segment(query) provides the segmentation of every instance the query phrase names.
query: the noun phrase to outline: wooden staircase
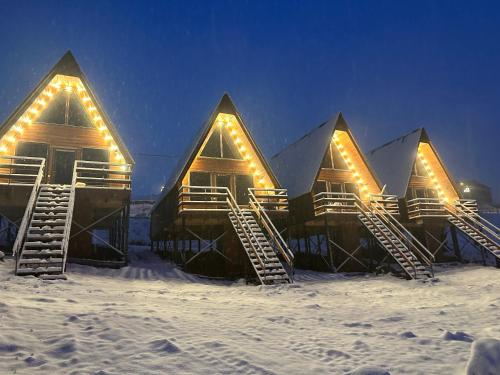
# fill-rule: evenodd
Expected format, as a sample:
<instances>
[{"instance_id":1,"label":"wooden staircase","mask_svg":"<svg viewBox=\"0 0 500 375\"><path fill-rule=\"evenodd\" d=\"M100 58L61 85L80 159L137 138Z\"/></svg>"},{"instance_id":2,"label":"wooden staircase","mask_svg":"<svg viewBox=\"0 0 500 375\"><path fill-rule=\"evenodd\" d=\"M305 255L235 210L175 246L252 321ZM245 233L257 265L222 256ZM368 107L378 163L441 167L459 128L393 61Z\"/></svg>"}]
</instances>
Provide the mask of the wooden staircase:
<instances>
[{"instance_id":1,"label":"wooden staircase","mask_svg":"<svg viewBox=\"0 0 500 375\"><path fill-rule=\"evenodd\" d=\"M400 266L407 277L413 279L426 279L434 276L432 265L435 256L409 232L399 221L395 215L399 215L399 211L394 203L387 205L382 201L375 198L370 200L370 204L366 205L356 196L357 206L359 211L358 218L370 232L381 246Z\"/></svg>"},{"instance_id":2,"label":"wooden staircase","mask_svg":"<svg viewBox=\"0 0 500 375\"><path fill-rule=\"evenodd\" d=\"M476 210L470 208L466 205L459 202L454 207L446 206L447 209L450 215L448 221L457 228L470 239L476 246L481 247L488 251L498 259L500 259L500 229L479 215Z\"/></svg>"},{"instance_id":3,"label":"wooden staircase","mask_svg":"<svg viewBox=\"0 0 500 375\"><path fill-rule=\"evenodd\" d=\"M16 270L16 275L36 275L45 279L65 278L64 274L73 210L75 186L71 185L42 184L39 188L36 197L33 201L32 206L26 209L30 213L29 224L19 230L16 240L17 245L21 249L17 257Z\"/></svg>"},{"instance_id":4,"label":"wooden staircase","mask_svg":"<svg viewBox=\"0 0 500 375\"><path fill-rule=\"evenodd\" d=\"M432 276L432 272L423 265L414 253L408 247L403 241L377 214L372 211L360 213L358 216L359 219L379 243L381 247L391 255L401 267L405 274L412 279L426 279Z\"/></svg>"},{"instance_id":5,"label":"wooden staircase","mask_svg":"<svg viewBox=\"0 0 500 375\"><path fill-rule=\"evenodd\" d=\"M292 283L288 274L261 228L254 217L252 212L248 210L241 210L238 212L229 211L229 218L237 234L244 249L247 254L261 284L277 284Z\"/></svg>"}]
</instances>

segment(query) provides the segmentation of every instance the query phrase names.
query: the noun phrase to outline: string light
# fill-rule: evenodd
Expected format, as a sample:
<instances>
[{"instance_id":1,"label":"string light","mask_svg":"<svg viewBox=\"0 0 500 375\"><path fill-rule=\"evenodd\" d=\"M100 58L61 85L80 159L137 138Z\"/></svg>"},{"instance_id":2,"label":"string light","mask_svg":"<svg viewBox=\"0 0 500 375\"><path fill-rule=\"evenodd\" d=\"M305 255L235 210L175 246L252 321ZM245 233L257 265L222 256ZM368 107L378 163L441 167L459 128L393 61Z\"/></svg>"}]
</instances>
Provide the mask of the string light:
<instances>
[{"instance_id":1,"label":"string light","mask_svg":"<svg viewBox=\"0 0 500 375\"><path fill-rule=\"evenodd\" d=\"M340 139L336 130L333 136L333 141L339 152L352 174L355 179L357 184L360 191L367 194L369 189L367 184L363 180L360 176L359 172L356 169L348 153L340 142Z\"/></svg>"},{"instance_id":2,"label":"string light","mask_svg":"<svg viewBox=\"0 0 500 375\"><path fill-rule=\"evenodd\" d=\"M3 137L0 146L0 152L4 153L8 151L7 143L15 143L17 140L15 134L23 134L24 130L23 126L31 125L37 119L41 112L50 102L53 98L55 94L62 90L70 93L76 90L85 107L90 114L90 116L95 126L103 135L104 140L110 143L110 150L114 152L115 161L124 161L123 155L119 152L117 144L113 141L113 137L107 132L107 128L101 116L97 113L97 108L93 103L84 86L78 78L69 76L56 75L40 94L20 117L17 124L13 125L10 132Z\"/></svg>"},{"instance_id":3,"label":"string light","mask_svg":"<svg viewBox=\"0 0 500 375\"><path fill-rule=\"evenodd\" d=\"M419 149L417 154L420 161L424 166L426 170L428 175L431 179L432 183L433 183L436 190L440 199L445 202L448 202L448 199L439 183L438 179L435 176L435 174L429 164L429 163L425 157L420 145L419 144Z\"/></svg>"}]
</instances>

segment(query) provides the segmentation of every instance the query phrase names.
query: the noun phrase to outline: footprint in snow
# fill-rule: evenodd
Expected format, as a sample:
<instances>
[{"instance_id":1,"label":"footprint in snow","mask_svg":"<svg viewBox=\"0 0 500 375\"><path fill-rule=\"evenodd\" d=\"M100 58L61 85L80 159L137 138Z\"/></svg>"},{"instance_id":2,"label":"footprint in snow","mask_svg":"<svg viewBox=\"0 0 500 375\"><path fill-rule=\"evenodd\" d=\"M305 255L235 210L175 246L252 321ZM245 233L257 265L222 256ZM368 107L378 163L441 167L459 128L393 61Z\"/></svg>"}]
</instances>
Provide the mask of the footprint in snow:
<instances>
[{"instance_id":1,"label":"footprint in snow","mask_svg":"<svg viewBox=\"0 0 500 375\"><path fill-rule=\"evenodd\" d=\"M57 358L67 358L71 356L75 351L76 353L76 346L74 341L70 341L60 345L53 350L48 353L50 355Z\"/></svg>"},{"instance_id":2,"label":"footprint in snow","mask_svg":"<svg viewBox=\"0 0 500 375\"><path fill-rule=\"evenodd\" d=\"M359 322L353 322L351 323L345 323L343 324L344 326L352 328L352 327L367 328L372 328L373 326L372 324Z\"/></svg>"},{"instance_id":3,"label":"footprint in snow","mask_svg":"<svg viewBox=\"0 0 500 375\"><path fill-rule=\"evenodd\" d=\"M46 363L46 361L39 359L37 359L31 356L29 356L24 359L24 361L28 367L37 367L42 365Z\"/></svg>"},{"instance_id":4,"label":"footprint in snow","mask_svg":"<svg viewBox=\"0 0 500 375\"><path fill-rule=\"evenodd\" d=\"M180 348L178 347L170 341L166 339L159 339L151 342L149 344L152 350L156 352L167 354L175 354L181 352Z\"/></svg>"},{"instance_id":5,"label":"footprint in snow","mask_svg":"<svg viewBox=\"0 0 500 375\"><path fill-rule=\"evenodd\" d=\"M398 335L402 338L414 338L418 336L413 333L414 332L408 331L406 331L401 333Z\"/></svg>"},{"instance_id":6,"label":"footprint in snow","mask_svg":"<svg viewBox=\"0 0 500 375\"><path fill-rule=\"evenodd\" d=\"M462 331L457 331L454 333L449 331L445 331L442 336L443 339L447 341L457 341L470 342L474 341L474 338L470 335Z\"/></svg>"}]
</instances>

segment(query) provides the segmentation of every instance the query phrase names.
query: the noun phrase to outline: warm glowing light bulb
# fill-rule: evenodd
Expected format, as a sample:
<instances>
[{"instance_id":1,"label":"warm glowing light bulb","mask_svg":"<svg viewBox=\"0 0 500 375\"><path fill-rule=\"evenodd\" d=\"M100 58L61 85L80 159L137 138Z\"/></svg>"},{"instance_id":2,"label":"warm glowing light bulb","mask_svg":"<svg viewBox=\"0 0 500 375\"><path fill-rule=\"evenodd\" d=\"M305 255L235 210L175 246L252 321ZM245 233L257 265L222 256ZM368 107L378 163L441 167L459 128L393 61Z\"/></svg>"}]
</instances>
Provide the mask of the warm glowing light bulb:
<instances>
[{"instance_id":1,"label":"warm glowing light bulb","mask_svg":"<svg viewBox=\"0 0 500 375\"><path fill-rule=\"evenodd\" d=\"M11 135L7 136L5 138L8 142L13 143L15 143L16 139L15 136Z\"/></svg>"},{"instance_id":2,"label":"warm glowing light bulb","mask_svg":"<svg viewBox=\"0 0 500 375\"><path fill-rule=\"evenodd\" d=\"M83 102L87 102L91 100L90 97L86 96L87 97L83 97L82 100Z\"/></svg>"},{"instance_id":3,"label":"warm glowing light bulb","mask_svg":"<svg viewBox=\"0 0 500 375\"><path fill-rule=\"evenodd\" d=\"M256 176L260 176L262 174L261 171L257 170L254 172L255 177Z\"/></svg>"},{"instance_id":4,"label":"warm glowing light bulb","mask_svg":"<svg viewBox=\"0 0 500 375\"><path fill-rule=\"evenodd\" d=\"M107 134L104 136L104 140L107 141L113 140L112 139L111 135Z\"/></svg>"},{"instance_id":5,"label":"warm glowing light bulb","mask_svg":"<svg viewBox=\"0 0 500 375\"><path fill-rule=\"evenodd\" d=\"M71 93L73 90L73 88L70 84L66 83L65 90L67 92Z\"/></svg>"},{"instance_id":6,"label":"warm glowing light bulb","mask_svg":"<svg viewBox=\"0 0 500 375\"><path fill-rule=\"evenodd\" d=\"M46 102L42 99L38 99L37 102L40 106L44 107L46 104Z\"/></svg>"},{"instance_id":7,"label":"warm glowing light bulb","mask_svg":"<svg viewBox=\"0 0 500 375\"><path fill-rule=\"evenodd\" d=\"M0 144L0 152L4 153L7 152L7 148L6 146L2 144L1 146Z\"/></svg>"},{"instance_id":8,"label":"warm glowing light bulb","mask_svg":"<svg viewBox=\"0 0 500 375\"><path fill-rule=\"evenodd\" d=\"M250 168L255 169L256 168L256 164L253 162L252 161L249 165Z\"/></svg>"},{"instance_id":9,"label":"warm glowing light bulb","mask_svg":"<svg viewBox=\"0 0 500 375\"><path fill-rule=\"evenodd\" d=\"M93 120L96 122L100 121L101 119L102 121L102 117L98 115L97 115L95 116L94 116Z\"/></svg>"},{"instance_id":10,"label":"warm glowing light bulb","mask_svg":"<svg viewBox=\"0 0 500 375\"><path fill-rule=\"evenodd\" d=\"M235 136L237 134L236 130L232 129L234 130L231 130L230 134L231 136Z\"/></svg>"},{"instance_id":11,"label":"warm glowing light bulb","mask_svg":"<svg viewBox=\"0 0 500 375\"><path fill-rule=\"evenodd\" d=\"M22 134L24 130L22 126L20 125L14 125L12 129L16 132L20 134Z\"/></svg>"},{"instance_id":12,"label":"warm glowing light bulb","mask_svg":"<svg viewBox=\"0 0 500 375\"><path fill-rule=\"evenodd\" d=\"M258 181L260 185L264 185L265 183L265 179L264 178L260 178L262 179L258 179L260 180Z\"/></svg>"},{"instance_id":13,"label":"warm glowing light bulb","mask_svg":"<svg viewBox=\"0 0 500 375\"><path fill-rule=\"evenodd\" d=\"M88 109L89 112L92 112L96 111L96 107L94 106L89 106Z\"/></svg>"},{"instance_id":14,"label":"warm glowing light bulb","mask_svg":"<svg viewBox=\"0 0 500 375\"><path fill-rule=\"evenodd\" d=\"M39 111L35 108L30 108L29 112L30 112L36 115L36 113L37 115Z\"/></svg>"},{"instance_id":15,"label":"warm glowing light bulb","mask_svg":"<svg viewBox=\"0 0 500 375\"><path fill-rule=\"evenodd\" d=\"M236 138L235 141L236 144L240 144L242 142L240 138Z\"/></svg>"},{"instance_id":16,"label":"warm glowing light bulb","mask_svg":"<svg viewBox=\"0 0 500 375\"><path fill-rule=\"evenodd\" d=\"M117 148L116 144L111 144L109 148L111 151L116 151L117 149Z\"/></svg>"}]
</instances>

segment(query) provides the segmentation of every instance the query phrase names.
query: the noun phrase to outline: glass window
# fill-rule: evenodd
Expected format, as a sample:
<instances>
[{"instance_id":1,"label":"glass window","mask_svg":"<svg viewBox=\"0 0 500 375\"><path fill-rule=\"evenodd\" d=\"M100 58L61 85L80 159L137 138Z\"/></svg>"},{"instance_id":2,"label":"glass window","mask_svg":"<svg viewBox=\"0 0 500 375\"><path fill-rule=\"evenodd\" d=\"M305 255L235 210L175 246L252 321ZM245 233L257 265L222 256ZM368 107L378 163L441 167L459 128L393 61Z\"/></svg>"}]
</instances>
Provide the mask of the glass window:
<instances>
[{"instance_id":1,"label":"glass window","mask_svg":"<svg viewBox=\"0 0 500 375\"><path fill-rule=\"evenodd\" d=\"M204 149L202 151L201 156L212 157L221 157L220 134L218 130L218 128L215 128L210 137L205 145Z\"/></svg>"},{"instance_id":2,"label":"glass window","mask_svg":"<svg viewBox=\"0 0 500 375\"><path fill-rule=\"evenodd\" d=\"M236 175L235 179L236 195L236 199L239 204L248 204L249 201L248 196L248 190L249 188L253 188L253 177L250 175Z\"/></svg>"},{"instance_id":3,"label":"glass window","mask_svg":"<svg viewBox=\"0 0 500 375\"><path fill-rule=\"evenodd\" d=\"M231 138L227 128L223 127L216 127L213 131L204 148L201 153L201 156L210 157L233 159L242 159L242 157L238 150L237 146Z\"/></svg>"},{"instance_id":4,"label":"glass window","mask_svg":"<svg viewBox=\"0 0 500 375\"><path fill-rule=\"evenodd\" d=\"M191 172L190 175L190 185L193 186L209 186L211 185L210 180L210 173L204 172Z\"/></svg>"},{"instance_id":5,"label":"glass window","mask_svg":"<svg viewBox=\"0 0 500 375\"><path fill-rule=\"evenodd\" d=\"M221 141L222 143L222 157L224 158L235 159L242 159L242 157L237 147L232 138L231 138L227 128L221 129L222 133Z\"/></svg>"},{"instance_id":6,"label":"glass window","mask_svg":"<svg viewBox=\"0 0 500 375\"><path fill-rule=\"evenodd\" d=\"M18 142L16 149L16 155L19 156L36 157L40 157L47 158L48 150L48 145L44 143L26 142Z\"/></svg>"},{"instance_id":7,"label":"glass window","mask_svg":"<svg viewBox=\"0 0 500 375\"><path fill-rule=\"evenodd\" d=\"M313 193L314 195L322 192L326 192L327 190L327 185L326 181L317 180L314 184L313 189Z\"/></svg>"},{"instance_id":8,"label":"glass window","mask_svg":"<svg viewBox=\"0 0 500 375\"><path fill-rule=\"evenodd\" d=\"M66 124L66 96L64 92L60 92L53 97L48 107L42 112L36 122L51 124L58 124L62 125Z\"/></svg>"},{"instance_id":9,"label":"glass window","mask_svg":"<svg viewBox=\"0 0 500 375\"><path fill-rule=\"evenodd\" d=\"M71 93L69 97L68 110L68 124L75 126L92 127L92 122L87 112L83 106L80 100L75 93Z\"/></svg>"}]
</instances>

